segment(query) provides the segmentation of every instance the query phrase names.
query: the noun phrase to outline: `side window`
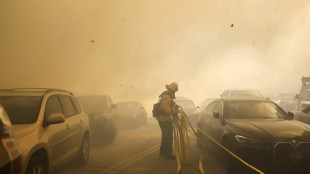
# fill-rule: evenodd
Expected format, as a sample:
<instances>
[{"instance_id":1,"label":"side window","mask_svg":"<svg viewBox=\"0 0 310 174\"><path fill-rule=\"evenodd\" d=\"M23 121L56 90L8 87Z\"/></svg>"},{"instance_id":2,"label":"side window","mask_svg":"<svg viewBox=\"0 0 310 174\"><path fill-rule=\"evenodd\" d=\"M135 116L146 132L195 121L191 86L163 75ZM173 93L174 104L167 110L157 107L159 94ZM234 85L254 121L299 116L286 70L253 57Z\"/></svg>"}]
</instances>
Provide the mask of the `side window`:
<instances>
[{"instance_id":1,"label":"side window","mask_svg":"<svg viewBox=\"0 0 310 174\"><path fill-rule=\"evenodd\" d=\"M77 113L80 114L81 112L81 107L79 102L77 98L75 97L71 97L72 100L76 109Z\"/></svg>"},{"instance_id":2,"label":"side window","mask_svg":"<svg viewBox=\"0 0 310 174\"><path fill-rule=\"evenodd\" d=\"M45 117L46 117L52 114L59 113L63 113L62 110L62 109L57 96L55 95L51 96L47 99L45 110Z\"/></svg>"},{"instance_id":3,"label":"side window","mask_svg":"<svg viewBox=\"0 0 310 174\"><path fill-rule=\"evenodd\" d=\"M71 98L68 96L66 96L60 95L59 98L62 108L64 114L66 118L70 117L76 114L77 114L72 102Z\"/></svg>"},{"instance_id":4,"label":"side window","mask_svg":"<svg viewBox=\"0 0 310 174\"><path fill-rule=\"evenodd\" d=\"M213 110L217 103L218 102L214 102L212 103L206 108L206 112L209 114L213 114Z\"/></svg>"},{"instance_id":5,"label":"side window","mask_svg":"<svg viewBox=\"0 0 310 174\"><path fill-rule=\"evenodd\" d=\"M217 102L217 104L215 108L214 107L214 112L219 112L220 113L220 117L222 117L222 102Z\"/></svg>"}]
</instances>

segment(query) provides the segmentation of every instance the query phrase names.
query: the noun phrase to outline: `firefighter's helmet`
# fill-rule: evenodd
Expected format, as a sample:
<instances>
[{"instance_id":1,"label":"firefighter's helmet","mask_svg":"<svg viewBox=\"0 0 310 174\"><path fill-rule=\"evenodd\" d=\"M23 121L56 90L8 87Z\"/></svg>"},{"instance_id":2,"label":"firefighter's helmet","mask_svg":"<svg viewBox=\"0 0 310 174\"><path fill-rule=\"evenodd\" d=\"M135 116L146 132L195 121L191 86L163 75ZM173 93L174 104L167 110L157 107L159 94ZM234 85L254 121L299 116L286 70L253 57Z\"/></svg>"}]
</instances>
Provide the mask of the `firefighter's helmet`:
<instances>
[{"instance_id":1,"label":"firefighter's helmet","mask_svg":"<svg viewBox=\"0 0 310 174\"><path fill-rule=\"evenodd\" d=\"M175 82L173 82L168 85L166 85L166 89L170 89L175 92L178 91L178 84Z\"/></svg>"}]
</instances>

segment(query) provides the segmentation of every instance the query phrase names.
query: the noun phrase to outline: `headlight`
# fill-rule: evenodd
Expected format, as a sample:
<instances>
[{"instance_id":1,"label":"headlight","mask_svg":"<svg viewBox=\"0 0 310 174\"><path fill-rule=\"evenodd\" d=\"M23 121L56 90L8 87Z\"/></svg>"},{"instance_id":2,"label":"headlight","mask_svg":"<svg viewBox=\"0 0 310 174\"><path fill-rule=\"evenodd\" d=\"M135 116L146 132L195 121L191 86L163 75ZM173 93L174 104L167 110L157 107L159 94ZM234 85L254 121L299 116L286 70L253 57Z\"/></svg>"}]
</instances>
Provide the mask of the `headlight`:
<instances>
[{"instance_id":1,"label":"headlight","mask_svg":"<svg viewBox=\"0 0 310 174\"><path fill-rule=\"evenodd\" d=\"M236 140L240 143L248 145L262 146L266 144L265 143L259 140L254 139L252 138L246 137L239 135L235 135Z\"/></svg>"}]
</instances>

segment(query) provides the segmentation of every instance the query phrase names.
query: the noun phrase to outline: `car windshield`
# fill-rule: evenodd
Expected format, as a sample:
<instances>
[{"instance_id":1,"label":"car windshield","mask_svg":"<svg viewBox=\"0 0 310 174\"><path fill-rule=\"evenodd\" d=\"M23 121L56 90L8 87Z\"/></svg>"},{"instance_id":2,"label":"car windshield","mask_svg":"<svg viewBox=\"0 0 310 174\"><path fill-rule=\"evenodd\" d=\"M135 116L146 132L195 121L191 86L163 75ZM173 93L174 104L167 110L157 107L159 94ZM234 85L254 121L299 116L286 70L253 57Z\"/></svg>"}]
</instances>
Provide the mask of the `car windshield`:
<instances>
[{"instance_id":1,"label":"car windshield","mask_svg":"<svg viewBox=\"0 0 310 174\"><path fill-rule=\"evenodd\" d=\"M224 117L229 118L269 118L282 119L287 118L287 117L286 113L277 106L274 104L270 102L266 102L248 101L231 101L233 102L228 102L225 104L224 111Z\"/></svg>"},{"instance_id":2,"label":"car windshield","mask_svg":"<svg viewBox=\"0 0 310 174\"><path fill-rule=\"evenodd\" d=\"M255 90L232 90L230 96L232 98L238 97L243 98L263 98L263 97L259 91Z\"/></svg>"},{"instance_id":3,"label":"car windshield","mask_svg":"<svg viewBox=\"0 0 310 174\"><path fill-rule=\"evenodd\" d=\"M37 119L41 104L41 98L43 97L33 96L0 96L0 104L3 106L7 113L9 117L12 124L29 124L34 123Z\"/></svg>"},{"instance_id":4,"label":"car windshield","mask_svg":"<svg viewBox=\"0 0 310 174\"><path fill-rule=\"evenodd\" d=\"M303 98L304 101L310 101L310 91L305 91Z\"/></svg>"},{"instance_id":5,"label":"car windshield","mask_svg":"<svg viewBox=\"0 0 310 174\"><path fill-rule=\"evenodd\" d=\"M195 107L194 103L190 100L175 100L176 104L181 106L183 108L192 109L196 108Z\"/></svg>"}]
</instances>

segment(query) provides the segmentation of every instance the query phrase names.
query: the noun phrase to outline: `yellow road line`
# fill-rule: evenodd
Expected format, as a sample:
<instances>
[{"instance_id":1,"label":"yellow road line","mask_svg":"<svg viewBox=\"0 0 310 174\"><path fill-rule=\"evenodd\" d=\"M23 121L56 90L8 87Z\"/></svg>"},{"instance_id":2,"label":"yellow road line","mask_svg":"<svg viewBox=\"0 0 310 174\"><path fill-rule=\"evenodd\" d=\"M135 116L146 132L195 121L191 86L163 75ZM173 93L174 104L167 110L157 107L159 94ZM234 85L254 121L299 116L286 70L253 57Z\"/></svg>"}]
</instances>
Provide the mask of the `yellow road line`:
<instances>
[{"instance_id":1,"label":"yellow road line","mask_svg":"<svg viewBox=\"0 0 310 174\"><path fill-rule=\"evenodd\" d=\"M155 146L154 146L136 155L135 155L128 159L120 162L103 171L103 173L102 174L108 173L113 171L114 170L118 170L118 168L125 168L121 166L129 166L126 164L132 164L133 162L131 161L135 161L134 162L144 157L149 154L154 152L159 149L159 146L161 145L157 145Z\"/></svg>"},{"instance_id":2,"label":"yellow road line","mask_svg":"<svg viewBox=\"0 0 310 174\"><path fill-rule=\"evenodd\" d=\"M205 170L204 172L202 161L203 161L203 152L200 156L199 163L199 170L201 174L205 174Z\"/></svg>"},{"instance_id":3,"label":"yellow road line","mask_svg":"<svg viewBox=\"0 0 310 174\"><path fill-rule=\"evenodd\" d=\"M135 159L130 161L119 167L111 172L109 173L112 174L116 174L120 172L118 171L120 171L124 168L131 165L132 164L141 159L147 156L148 156L148 155L153 153L159 149L159 148L160 147L156 148L150 151L139 157L135 158Z\"/></svg>"}]
</instances>

